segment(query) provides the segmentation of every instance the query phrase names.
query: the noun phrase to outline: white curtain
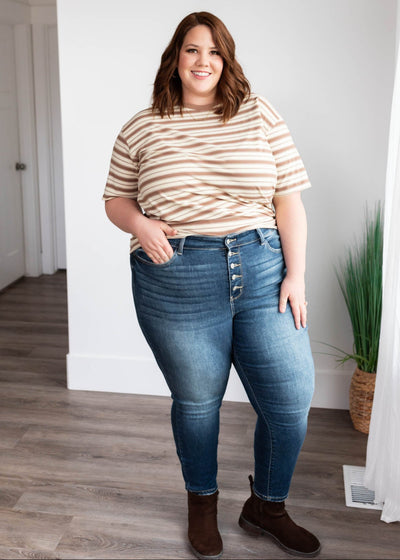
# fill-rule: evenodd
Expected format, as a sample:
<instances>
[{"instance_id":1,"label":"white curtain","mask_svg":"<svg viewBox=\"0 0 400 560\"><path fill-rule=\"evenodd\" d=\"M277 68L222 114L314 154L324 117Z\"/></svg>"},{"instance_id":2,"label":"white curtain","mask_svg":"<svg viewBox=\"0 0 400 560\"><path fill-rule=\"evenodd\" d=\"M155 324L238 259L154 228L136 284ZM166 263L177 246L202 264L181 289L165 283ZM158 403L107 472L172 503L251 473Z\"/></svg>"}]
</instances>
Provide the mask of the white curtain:
<instances>
[{"instance_id":1,"label":"white curtain","mask_svg":"<svg viewBox=\"0 0 400 560\"><path fill-rule=\"evenodd\" d=\"M375 391L368 442L365 477L364 482L365 486L375 491L375 498L384 503L381 520L387 522L400 521L400 58L398 52L391 117L386 181L384 227L383 286L383 298L381 331Z\"/></svg>"}]
</instances>

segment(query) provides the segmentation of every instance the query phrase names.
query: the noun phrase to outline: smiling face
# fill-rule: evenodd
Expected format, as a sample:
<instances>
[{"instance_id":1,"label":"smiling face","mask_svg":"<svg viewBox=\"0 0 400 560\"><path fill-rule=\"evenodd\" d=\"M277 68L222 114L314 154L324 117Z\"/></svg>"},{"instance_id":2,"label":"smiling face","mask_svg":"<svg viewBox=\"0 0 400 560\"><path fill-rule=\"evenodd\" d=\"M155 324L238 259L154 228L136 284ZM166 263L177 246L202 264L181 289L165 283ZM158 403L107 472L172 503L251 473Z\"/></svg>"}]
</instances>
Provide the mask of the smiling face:
<instances>
[{"instance_id":1,"label":"smiling face","mask_svg":"<svg viewBox=\"0 0 400 560\"><path fill-rule=\"evenodd\" d=\"M210 28L205 25L198 25L189 30L185 37L179 54L178 71L182 84L182 96L184 104L204 105L213 104L216 100L217 86L221 76L223 68L223 60L215 44Z\"/></svg>"}]
</instances>

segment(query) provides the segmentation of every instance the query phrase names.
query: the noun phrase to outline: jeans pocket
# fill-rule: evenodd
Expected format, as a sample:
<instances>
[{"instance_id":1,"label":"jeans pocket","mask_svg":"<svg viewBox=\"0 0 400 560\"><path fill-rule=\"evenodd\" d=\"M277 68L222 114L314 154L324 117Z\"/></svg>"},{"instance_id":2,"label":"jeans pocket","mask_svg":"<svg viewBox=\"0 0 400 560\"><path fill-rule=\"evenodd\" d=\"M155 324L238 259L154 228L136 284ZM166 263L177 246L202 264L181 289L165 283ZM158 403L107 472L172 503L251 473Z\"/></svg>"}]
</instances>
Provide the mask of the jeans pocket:
<instances>
[{"instance_id":1,"label":"jeans pocket","mask_svg":"<svg viewBox=\"0 0 400 560\"><path fill-rule=\"evenodd\" d=\"M264 238L264 242L265 246L272 252L275 253L282 253L282 249L281 245L280 236L278 230L273 230L267 234Z\"/></svg>"},{"instance_id":2,"label":"jeans pocket","mask_svg":"<svg viewBox=\"0 0 400 560\"><path fill-rule=\"evenodd\" d=\"M168 261L161 263L154 263L143 249L140 247L133 252L133 256L135 260L146 265L161 268L167 267L171 265L175 260L177 256L177 248L175 248L172 257Z\"/></svg>"}]
</instances>

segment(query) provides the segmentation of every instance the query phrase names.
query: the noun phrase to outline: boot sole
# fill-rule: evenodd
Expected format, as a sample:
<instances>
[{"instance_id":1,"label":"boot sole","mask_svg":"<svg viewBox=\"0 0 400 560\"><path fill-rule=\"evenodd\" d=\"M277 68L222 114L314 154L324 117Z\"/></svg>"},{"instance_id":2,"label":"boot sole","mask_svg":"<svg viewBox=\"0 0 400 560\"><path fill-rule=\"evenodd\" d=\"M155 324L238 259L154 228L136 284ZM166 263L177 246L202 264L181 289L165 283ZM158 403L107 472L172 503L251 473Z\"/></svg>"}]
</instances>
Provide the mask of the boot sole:
<instances>
[{"instance_id":1,"label":"boot sole","mask_svg":"<svg viewBox=\"0 0 400 560\"><path fill-rule=\"evenodd\" d=\"M190 542L189 543L189 547L193 554L200 560L217 560L222 557L223 551L222 549L219 554L215 555L204 555L199 552L192 546Z\"/></svg>"},{"instance_id":2,"label":"boot sole","mask_svg":"<svg viewBox=\"0 0 400 560\"><path fill-rule=\"evenodd\" d=\"M250 535L255 536L263 535L271 538L284 550L290 554L295 556L307 558L311 558L315 557L320 553L321 547L320 547L315 551L308 553L303 552L292 549L284 545L276 536L271 533L260 527L255 525L248 521L241 515L239 519L239 526Z\"/></svg>"}]
</instances>

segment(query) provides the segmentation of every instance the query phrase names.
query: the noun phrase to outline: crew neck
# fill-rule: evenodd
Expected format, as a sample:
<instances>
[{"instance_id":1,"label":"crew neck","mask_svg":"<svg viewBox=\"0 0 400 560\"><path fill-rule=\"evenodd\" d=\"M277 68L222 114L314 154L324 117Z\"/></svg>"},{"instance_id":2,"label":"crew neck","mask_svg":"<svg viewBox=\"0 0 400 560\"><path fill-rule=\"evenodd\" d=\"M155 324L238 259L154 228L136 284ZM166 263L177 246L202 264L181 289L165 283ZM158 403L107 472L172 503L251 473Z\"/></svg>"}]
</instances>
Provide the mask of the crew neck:
<instances>
[{"instance_id":1,"label":"crew neck","mask_svg":"<svg viewBox=\"0 0 400 560\"><path fill-rule=\"evenodd\" d=\"M184 109L188 109L199 112L206 112L216 108L218 104L219 103L214 102L214 103L202 105L193 104L189 103L184 104L183 107Z\"/></svg>"}]
</instances>

